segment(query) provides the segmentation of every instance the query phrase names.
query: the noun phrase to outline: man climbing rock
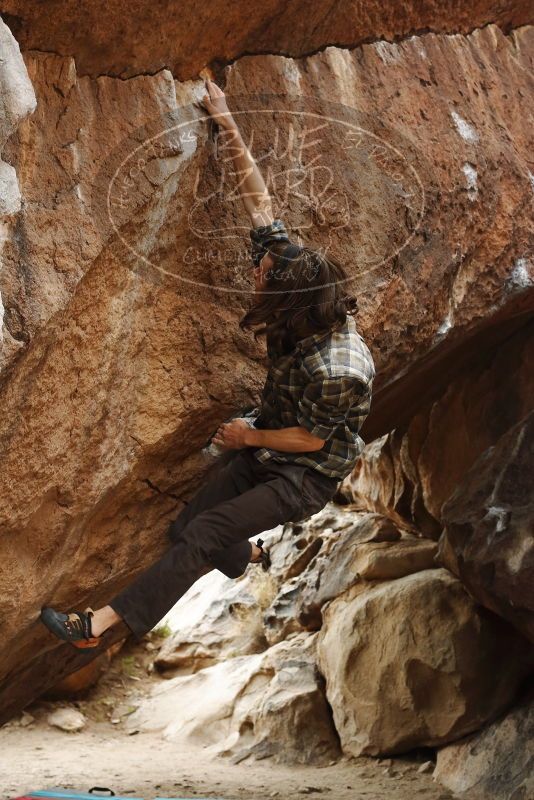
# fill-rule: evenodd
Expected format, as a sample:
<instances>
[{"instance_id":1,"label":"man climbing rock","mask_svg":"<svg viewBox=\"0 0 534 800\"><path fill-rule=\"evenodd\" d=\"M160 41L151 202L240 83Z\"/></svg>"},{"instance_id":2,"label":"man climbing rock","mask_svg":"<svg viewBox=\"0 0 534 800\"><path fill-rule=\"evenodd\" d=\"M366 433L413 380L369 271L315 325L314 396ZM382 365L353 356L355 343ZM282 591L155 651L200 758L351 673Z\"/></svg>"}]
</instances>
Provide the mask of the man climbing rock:
<instances>
[{"instance_id":1,"label":"man climbing rock","mask_svg":"<svg viewBox=\"0 0 534 800\"><path fill-rule=\"evenodd\" d=\"M255 290L252 306L240 321L240 327L266 337L269 368L254 428L239 418L220 424L212 442L235 454L198 491L168 528L171 546L164 555L101 609L64 613L49 607L42 608L40 619L54 635L78 647L98 647L105 631L123 619L138 640L158 623L207 568L216 567L233 579L242 574L250 561L268 566L268 557L261 546L252 544L248 538L286 522L302 520L319 511L333 496L341 479L350 473L364 445L358 433L369 411L375 370L371 354L357 330L353 316L358 304L345 290L349 278L341 265L317 250L291 242L282 219L273 219L272 203L265 182L230 113L223 91L212 81L207 81L203 105L219 128L221 140L233 162L244 207L250 219Z\"/></svg>"}]
</instances>

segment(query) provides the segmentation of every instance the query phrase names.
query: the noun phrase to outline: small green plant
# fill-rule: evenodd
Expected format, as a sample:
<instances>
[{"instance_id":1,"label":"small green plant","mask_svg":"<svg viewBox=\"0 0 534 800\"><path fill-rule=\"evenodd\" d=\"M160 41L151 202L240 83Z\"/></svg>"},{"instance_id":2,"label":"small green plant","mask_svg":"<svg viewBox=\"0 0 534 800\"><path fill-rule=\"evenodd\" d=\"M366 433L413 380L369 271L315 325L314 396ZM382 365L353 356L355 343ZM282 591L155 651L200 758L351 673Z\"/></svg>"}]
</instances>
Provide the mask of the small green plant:
<instances>
[{"instance_id":1,"label":"small green plant","mask_svg":"<svg viewBox=\"0 0 534 800\"><path fill-rule=\"evenodd\" d=\"M124 656L121 660L122 671L130 677L135 676L138 668L138 665L135 660L135 656Z\"/></svg>"},{"instance_id":2,"label":"small green plant","mask_svg":"<svg viewBox=\"0 0 534 800\"><path fill-rule=\"evenodd\" d=\"M167 638L173 633L168 623L163 624L165 625L161 625L156 628L154 628L152 632L156 637L161 638Z\"/></svg>"}]
</instances>

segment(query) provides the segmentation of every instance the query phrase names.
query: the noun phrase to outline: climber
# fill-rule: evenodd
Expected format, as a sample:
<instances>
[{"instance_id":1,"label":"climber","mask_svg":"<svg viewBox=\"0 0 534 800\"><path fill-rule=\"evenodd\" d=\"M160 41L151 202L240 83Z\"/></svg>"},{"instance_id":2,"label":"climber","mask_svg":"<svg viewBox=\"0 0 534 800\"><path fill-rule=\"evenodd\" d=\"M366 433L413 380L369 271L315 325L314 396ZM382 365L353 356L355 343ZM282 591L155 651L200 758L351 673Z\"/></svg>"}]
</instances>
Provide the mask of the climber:
<instances>
[{"instance_id":1,"label":"climber","mask_svg":"<svg viewBox=\"0 0 534 800\"><path fill-rule=\"evenodd\" d=\"M273 217L273 202L259 169L242 138L222 90L212 81L207 81L202 104L218 128L221 144L228 152L238 179L240 196L250 221L254 283L253 304L239 322L241 328L266 337L269 368L253 428L239 418L222 423L211 440L232 457L200 488L167 529L171 545L162 556L102 608L64 613L45 606L39 618L53 634L77 647L99 647L105 631L123 620L138 640L151 630L205 571L215 567L233 579L243 574L250 561L269 568L269 556L259 539L256 545L249 538L287 522L298 522L318 512L333 497L341 479L350 473L365 444L358 433L370 409L374 368L373 359L355 324L356 299L345 292L348 277L341 264L316 249L290 241L283 220Z\"/></svg>"}]
</instances>

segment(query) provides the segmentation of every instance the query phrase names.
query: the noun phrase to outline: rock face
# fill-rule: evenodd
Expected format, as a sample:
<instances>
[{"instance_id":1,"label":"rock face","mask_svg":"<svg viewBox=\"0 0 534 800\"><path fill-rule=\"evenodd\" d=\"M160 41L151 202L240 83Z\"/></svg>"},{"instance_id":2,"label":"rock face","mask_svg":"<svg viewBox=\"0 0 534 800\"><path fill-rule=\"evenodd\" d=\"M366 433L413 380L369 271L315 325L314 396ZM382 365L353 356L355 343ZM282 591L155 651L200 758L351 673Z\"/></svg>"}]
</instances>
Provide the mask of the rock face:
<instances>
[{"instance_id":1,"label":"rock face","mask_svg":"<svg viewBox=\"0 0 534 800\"><path fill-rule=\"evenodd\" d=\"M86 695L88 690L97 683L109 666L113 657L121 650L124 640L116 643L88 663L80 669L68 675L54 685L44 693L43 698L49 700L72 699Z\"/></svg>"},{"instance_id":2,"label":"rock face","mask_svg":"<svg viewBox=\"0 0 534 800\"><path fill-rule=\"evenodd\" d=\"M327 607L319 637L319 666L326 679L327 695L344 751L353 755L379 755L405 752L417 746L434 746L453 740L480 727L510 704L529 666L525 661L528 651L523 642L496 617L480 611L460 583L445 570L431 570L384 583L368 591L341 595Z\"/></svg>"},{"instance_id":3,"label":"rock face","mask_svg":"<svg viewBox=\"0 0 534 800\"><path fill-rule=\"evenodd\" d=\"M233 581L215 572L201 582L197 588L193 587L179 607L179 615L174 615L173 624L174 634L165 640L155 663L158 668L178 672L193 672L225 659L261 652L267 647L262 622L263 609L269 604L276 589L272 577L260 569L250 569L241 581Z\"/></svg>"},{"instance_id":4,"label":"rock face","mask_svg":"<svg viewBox=\"0 0 534 800\"><path fill-rule=\"evenodd\" d=\"M265 632L268 642L272 644L285 638L289 633L305 630L318 630L322 623L322 609L325 604L355 584L366 584L372 581L397 578L432 567L437 550L435 543L408 535L402 537L389 519L375 514L342 514L336 518L332 515L330 528L328 512L308 524L306 534L310 541L307 549L298 552L293 562L282 576L283 582L264 615ZM298 531L296 541L302 543L303 532ZM302 562L307 552L309 563ZM347 525L347 516L353 521Z\"/></svg>"},{"instance_id":5,"label":"rock face","mask_svg":"<svg viewBox=\"0 0 534 800\"><path fill-rule=\"evenodd\" d=\"M17 43L8 27L0 19L0 47L2 54L2 58L0 62L0 95L1 99L0 128L0 154L6 141L14 132L21 121L35 110L36 103L35 94ZM0 159L0 216L15 214L20 210L20 193L14 168L9 164Z\"/></svg>"},{"instance_id":6,"label":"rock face","mask_svg":"<svg viewBox=\"0 0 534 800\"><path fill-rule=\"evenodd\" d=\"M13 69L2 69L2 114L11 104L21 74L23 105L1 123L8 140L2 157L16 172L22 207L12 192L4 228L0 289L5 307L0 383L0 526L1 592L0 721L7 718L85 659L54 644L37 622L40 606L102 605L167 547L166 528L207 472L199 450L218 423L240 406L256 400L264 378L265 352L236 325L250 301L251 281L247 243L248 225L212 132L190 100L203 91L190 55L203 62L232 58L251 46L249 30L228 19L239 38L214 49L201 26L208 54L193 41L180 66L175 62L188 27L172 3L166 6L182 36L161 37L152 3L149 15L159 42L155 49L150 36L124 34L127 24L142 32L148 6L106 5L106 32L88 16L73 23L65 3L35 18L38 7L3 0L0 7L23 46L23 59L38 102L33 114L30 88L11 39L6 52ZM520 2L504 11L484 2L465 9L435 8L433 22L413 5L365 12L351 49L331 47L308 57L249 56L238 59L222 75L232 107L273 182L274 205L295 235L329 249L348 266L359 300L358 327L372 350L378 370L372 411L363 435L369 441L407 423L436 398L475 352L484 359L523 325L532 308L530 127L522 108L532 99L532 31ZM300 24L292 31L289 17L280 17L284 32L316 49L327 45L347 19L343 5L329 18L330 32L316 25L317 43L308 34L325 12L320 4L312 14L296 14ZM307 143L306 184L287 182L302 155L286 145L296 137ZM427 532L400 509L377 510L397 530ZM391 43L376 40L387 34L393 38L435 24L437 30ZM255 18L253 41L261 49L264 26ZM518 407L510 406L505 429L519 421ZM329 123L309 138L310 124L318 118ZM128 79L127 62L135 71L168 68ZM296 570L314 555L312 542ZM282 47L278 23L270 31ZM220 229L230 234L221 248ZM73 49L64 49L67 32Z\"/></svg>"},{"instance_id":7,"label":"rock face","mask_svg":"<svg viewBox=\"0 0 534 800\"><path fill-rule=\"evenodd\" d=\"M143 0L127 3L121 0L106 4L104 14L100 5L90 5L82 16L67 0L50 0L46 5L25 3L21 0L1 0L0 9L25 49L50 50L77 58L81 74L130 76L144 72L154 72L166 67L182 80L196 76L205 64L233 61L242 53L261 52L281 53L298 56L323 48L328 44L351 46L370 39L390 39L409 35L419 30L466 33L489 22L499 23L505 30L531 21L528 4L520 0L501 6L493 0L478 0L467 7L450 1L424 7L412 0L401 7L370 4L360 8L345 0L333 7L318 3L312 6L304 0L287 5L280 0L268 0L250 14L250 5L242 0L237 0L231 4L211 4L209 9L179 5L172 0L156 4Z\"/></svg>"},{"instance_id":8,"label":"rock face","mask_svg":"<svg viewBox=\"0 0 534 800\"><path fill-rule=\"evenodd\" d=\"M531 409L534 392L534 323L529 322L506 341L501 348L456 378L440 398L422 409L405 430L395 431L369 444L355 471L342 489L350 500L362 507L394 517L398 523L410 522L427 535L440 540L440 561L459 576L479 602L509 619L532 640L534 629L534 590L532 578L534 559L534 514L531 489L534 479L534 436Z\"/></svg>"},{"instance_id":9,"label":"rock face","mask_svg":"<svg viewBox=\"0 0 534 800\"><path fill-rule=\"evenodd\" d=\"M247 604L251 589L267 585L252 565L238 582L220 577L211 594L207 576L178 605L168 619L176 633L165 642L157 661L159 669L179 674L140 700L137 714L129 720L133 729L161 731L163 736L202 744L210 755L283 759L321 764L327 753L315 745L314 737L300 753L298 745L307 740L311 716L316 712L323 742L324 731L334 728L346 755L403 753L412 748L450 743L479 728L509 706L534 659L528 643L506 622L476 604L456 577L432 564L438 545L379 524L379 515L328 505L303 524L289 524L269 535L267 542L274 562L268 591L261 590L255 616L219 617L220 609ZM263 628L262 636L255 639L255 648L263 640L263 651L242 655L229 649L228 630L231 625L235 645L249 646L258 625ZM209 648L209 659L199 641L201 635ZM262 607L275 592L275 597L262 616ZM390 541L374 541L386 532ZM373 568L366 577L363 566Z\"/></svg>"},{"instance_id":10,"label":"rock face","mask_svg":"<svg viewBox=\"0 0 534 800\"><path fill-rule=\"evenodd\" d=\"M530 700L503 718L498 720L481 732L439 751L434 777L453 791L458 796L464 796L470 800L526 800L534 796L533 744L534 738L534 700Z\"/></svg>"},{"instance_id":11,"label":"rock face","mask_svg":"<svg viewBox=\"0 0 534 800\"><path fill-rule=\"evenodd\" d=\"M127 727L132 730L160 730L165 738L178 742L190 742L204 747L207 755L224 754L238 762L250 756L261 758L271 756L277 761L293 763L326 763L339 754L338 740L324 696L314 657L315 634L301 634L262 653L228 659L191 675L171 679L157 688L149 699L143 701L140 708L128 718Z\"/></svg>"},{"instance_id":12,"label":"rock face","mask_svg":"<svg viewBox=\"0 0 534 800\"><path fill-rule=\"evenodd\" d=\"M443 507L442 511L445 524L443 543L443 558L480 602L510 620L534 642L534 496L532 490L534 483L534 411L503 435L496 445L483 453L475 463L463 482Z\"/></svg>"},{"instance_id":13,"label":"rock face","mask_svg":"<svg viewBox=\"0 0 534 800\"><path fill-rule=\"evenodd\" d=\"M488 353L480 352L467 369L459 372L439 397L423 406L408 424L368 444L364 456L343 487L350 499L363 507L387 514L394 512L403 520L408 521L427 536L439 538L443 528L442 507L482 454L497 443L502 435L530 412L534 393L534 375L532 369L534 358L534 323L530 319L498 348Z\"/></svg>"}]
</instances>

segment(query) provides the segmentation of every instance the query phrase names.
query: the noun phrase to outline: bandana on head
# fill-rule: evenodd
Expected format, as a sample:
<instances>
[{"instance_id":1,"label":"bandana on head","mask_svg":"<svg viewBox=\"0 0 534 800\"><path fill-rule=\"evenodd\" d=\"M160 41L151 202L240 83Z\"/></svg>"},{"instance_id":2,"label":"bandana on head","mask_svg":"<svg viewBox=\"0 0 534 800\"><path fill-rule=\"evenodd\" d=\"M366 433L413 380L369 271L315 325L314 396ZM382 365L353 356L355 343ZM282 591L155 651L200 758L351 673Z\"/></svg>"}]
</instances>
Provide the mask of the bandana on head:
<instances>
[{"instance_id":1,"label":"bandana on head","mask_svg":"<svg viewBox=\"0 0 534 800\"><path fill-rule=\"evenodd\" d=\"M279 257L282 261L282 265L287 266L290 261L296 258L300 255L302 251L302 247L297 244L290 242L286 247L283 252Z\"/></svg>"},{"instance_id":2,"label":"bandana on head","mask_svg":"<svg viewBox=\"0 0 534 800\"><path fill-rule=\"evenodd\" d=\"M257 227L250 230L250 235L252 246L252 260L255 267L259 266L260 261L267 251L270 245L276 242L287 242L290 246L290 241L284 224L281 219L276 219L269 225Z\"/></svg>"}]
</instances>

